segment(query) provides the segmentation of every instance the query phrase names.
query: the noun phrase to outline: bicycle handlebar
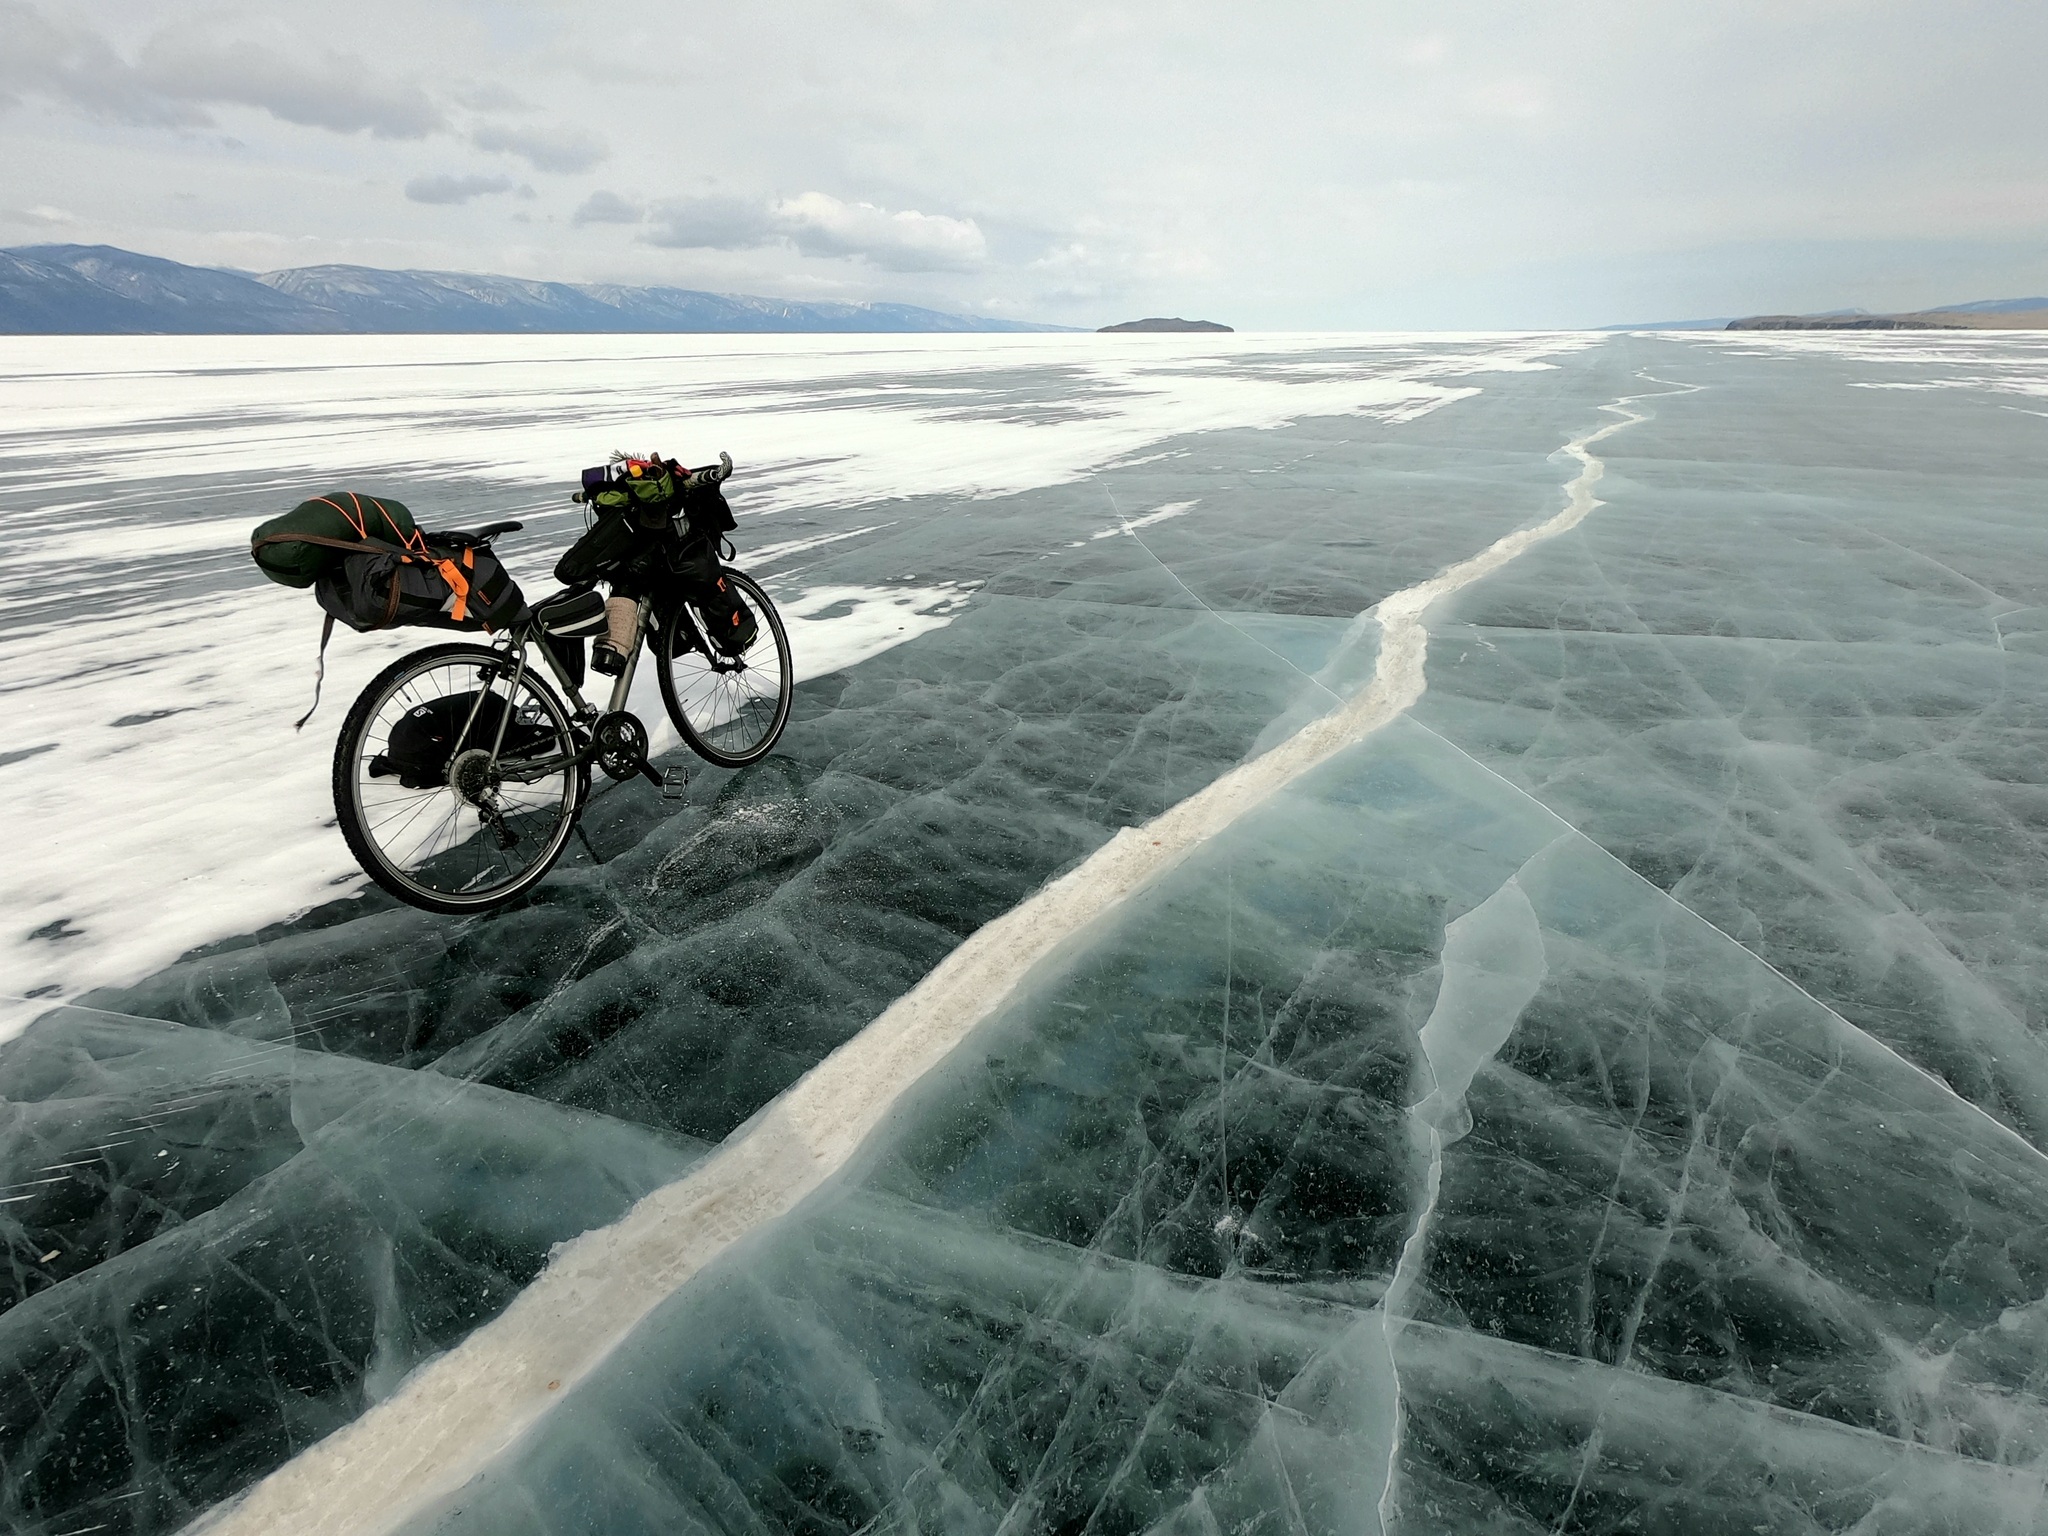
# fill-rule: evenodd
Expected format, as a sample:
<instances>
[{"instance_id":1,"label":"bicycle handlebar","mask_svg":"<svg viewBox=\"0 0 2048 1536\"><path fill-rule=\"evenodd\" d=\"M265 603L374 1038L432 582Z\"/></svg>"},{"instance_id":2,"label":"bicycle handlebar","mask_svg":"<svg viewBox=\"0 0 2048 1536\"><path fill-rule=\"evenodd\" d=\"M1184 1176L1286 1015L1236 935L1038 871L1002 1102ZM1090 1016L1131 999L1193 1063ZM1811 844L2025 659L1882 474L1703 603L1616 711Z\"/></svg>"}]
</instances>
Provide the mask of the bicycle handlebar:
<instances>
[{"instance_id":1,"label":"bicycle handlebar","mask_svg":"<svg viewBox=\"0 0 2048 1536\"><path fill-rule=\"evenodd\" d=\"M718 463L692 472L682 483L685 490L695 490L720 484L732 474L734 466L729 454L721 450Z\"/></svg>"},{"instance_id":2,"label":"bicycle handlebar","mask_svg":"<svg viewBox=\"0 0 2048 1536\"><path fill-rule=\"evenodd\" d=\"M680 481L680 489L687 492L718 486L733 473L734 463L728 452L720 451L719 462L694 471ZM587 499L585 492L580 490L572 493L570 500L576 504L584 504Z\"/></svg>"}]
</instances>

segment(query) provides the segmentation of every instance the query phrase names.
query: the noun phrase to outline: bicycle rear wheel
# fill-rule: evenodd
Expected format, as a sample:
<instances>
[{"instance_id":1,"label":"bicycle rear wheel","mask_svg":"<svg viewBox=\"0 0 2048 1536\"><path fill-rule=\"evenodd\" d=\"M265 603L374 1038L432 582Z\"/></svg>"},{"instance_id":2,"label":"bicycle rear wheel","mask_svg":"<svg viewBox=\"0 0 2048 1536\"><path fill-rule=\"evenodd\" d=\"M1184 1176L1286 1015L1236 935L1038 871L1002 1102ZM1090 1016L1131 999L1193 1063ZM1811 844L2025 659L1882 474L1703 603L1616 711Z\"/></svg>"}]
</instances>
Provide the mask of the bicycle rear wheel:
<instances>
[{"instance_id":1,"label":"bicycle rear wheel","mask_svg":"<svg viewBox=\"0 0 2048 1536\"><path fill-rule=\"evenodd\" d=\"M707 627L695 604L681 602L662 618L654 646L659 682L667 712L688 745L700 756L720 766L739 767L759 760L771 751L788 721L793 695L792 664L786 633L777 610L757 583L746 575L728 568L722 574L758 619L756 635L744 653L730 657L706 641Z\"/></svg>"},{"instance_id":2,"label":"bicycle rear wheel","mask_svg":"<svg viewBox=\"0 0 2048 1536\"><path fill-rule=\"evenodd\" d=\"M565 848L588 783L588 765L568 762L529 780L514 776L521 761L537 762L573 753L577 748L568 715L552 690L529 670L513 688L513 660L486 646L456 643L431 647L399 659L373 680L352 705L337 741L332 783L338 824L356 860L383 889L417 907L443 913L469 913L516 898L543 878Z\"/></svg>"}]
</instances>

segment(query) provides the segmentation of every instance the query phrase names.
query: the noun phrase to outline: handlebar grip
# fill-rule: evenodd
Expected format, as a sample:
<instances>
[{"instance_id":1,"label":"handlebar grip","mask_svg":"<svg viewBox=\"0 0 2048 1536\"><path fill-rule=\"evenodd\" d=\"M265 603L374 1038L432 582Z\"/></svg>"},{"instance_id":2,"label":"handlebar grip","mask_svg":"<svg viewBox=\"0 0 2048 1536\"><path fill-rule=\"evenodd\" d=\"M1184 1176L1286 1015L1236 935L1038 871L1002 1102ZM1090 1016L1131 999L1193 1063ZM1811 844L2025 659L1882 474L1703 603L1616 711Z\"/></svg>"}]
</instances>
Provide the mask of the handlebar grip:
<instances>
[{"instance_id":1,"label":"handlebar grip","mask_svg":"<svg viewBox=\"0 0 2048 1536\"><path fill-rule=\"evenodd\" d=\"M693 471L683 482L684 490L695 490L718 485L732 474L734 466L729 453L721 451L718 464Z\"/></svg>"},{"instance_id":2,"label":"handlebar grip","mask_svg":"<svg viewBox=\"0 0 2048 1536\"><path fill-rule=\"evenodd\" d=\"M580 490L572 493L570 499L573 504L582 504L586 501L585 493Z\"/></svg>"}]
</instances>

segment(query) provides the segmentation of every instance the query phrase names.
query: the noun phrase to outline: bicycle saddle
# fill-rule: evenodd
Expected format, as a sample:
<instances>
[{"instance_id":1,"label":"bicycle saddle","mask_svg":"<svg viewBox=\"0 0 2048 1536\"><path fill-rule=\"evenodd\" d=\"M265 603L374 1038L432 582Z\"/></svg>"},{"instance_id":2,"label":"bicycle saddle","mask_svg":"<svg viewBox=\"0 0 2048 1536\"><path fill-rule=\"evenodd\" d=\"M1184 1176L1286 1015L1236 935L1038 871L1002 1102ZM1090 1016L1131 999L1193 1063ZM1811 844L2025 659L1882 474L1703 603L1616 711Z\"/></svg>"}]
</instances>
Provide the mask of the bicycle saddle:
<instances>
[{"instance_id":1,"label":"bicycle saddle","mask_svg":"<svg viewBox=\"0 0 2048 1536\"><path fill-rule=\"evenodd\" d=\"M425 537L431 542L461 546L486 544L499 535L523 529L523 523L516 521L503 521L472 530L446 530L427 533Z\"/></svg>"}]
</instances>

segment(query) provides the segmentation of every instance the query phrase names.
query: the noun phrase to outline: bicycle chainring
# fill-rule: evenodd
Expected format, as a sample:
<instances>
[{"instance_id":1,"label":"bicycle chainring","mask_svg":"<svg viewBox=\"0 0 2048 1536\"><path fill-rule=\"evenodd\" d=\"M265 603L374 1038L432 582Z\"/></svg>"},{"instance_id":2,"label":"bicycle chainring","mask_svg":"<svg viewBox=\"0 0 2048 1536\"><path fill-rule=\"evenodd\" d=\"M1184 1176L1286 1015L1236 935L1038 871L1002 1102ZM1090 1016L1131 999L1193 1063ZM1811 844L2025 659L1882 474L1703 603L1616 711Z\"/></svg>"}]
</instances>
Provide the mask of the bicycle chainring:
<instances>
[{"instance_id":1,"label":"bicycle chainring","mask_svg":"<svg viewBox=\"0 0 2048 1536\"><path fill-rule=\"evenodd\" d=\"M592 729L596 763L611 779L623 781L638 775L647 761L649 741L645 727L635 715L626 711L609 712L599 718Z\"/></svg>"}]
</instances>

